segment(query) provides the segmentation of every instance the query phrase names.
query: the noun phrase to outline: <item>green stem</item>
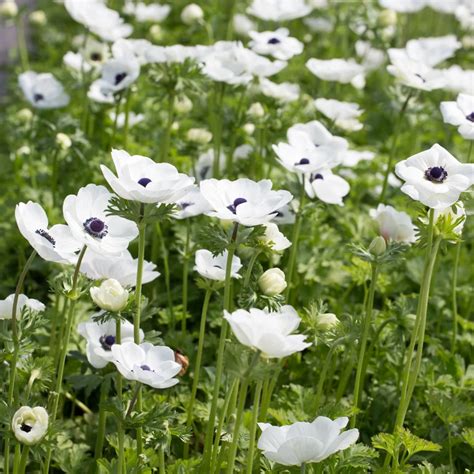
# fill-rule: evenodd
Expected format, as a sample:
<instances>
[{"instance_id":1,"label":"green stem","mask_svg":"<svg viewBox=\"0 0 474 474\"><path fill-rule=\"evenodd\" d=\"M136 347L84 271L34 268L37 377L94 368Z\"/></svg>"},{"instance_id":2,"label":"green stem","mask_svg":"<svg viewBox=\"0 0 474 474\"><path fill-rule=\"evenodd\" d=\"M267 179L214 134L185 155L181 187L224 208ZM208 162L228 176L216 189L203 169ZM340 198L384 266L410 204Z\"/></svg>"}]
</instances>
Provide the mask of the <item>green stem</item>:
<instances>
[{"instance_id":1,"label":"green stem","mask_svg":"<svg viewBox=\"0 0 474 474\"><path fill-rule=\"evenodd\" d=\"M222 110L225 88L225 83L217 83L215 91L213 104L211 114L211 124L213 136L213 151L214 155L213 162L213 172L212 176L218 180L220 176L220 158L222 135Z\"/></svg>"},{"instance_id":2,"label":"green stem","mask_svg":"<svg viewBox=\"0 0 474 474\"><path fill-rule=\"evenodd\" d=\"M124 462L124 439L125 433L123 419L123 380L121 374L117 370L116 379L116 384L117 396L120 409L120 419L116 421L118 421L118 447L117 470L117 474L123 474L125 465ZM116 325L116 343L121 345L121 322L119 318L117 318Z\"/></svg>"},{"instance_id":3,"label":"green stem","mask_svg":"<svg viewBox=\"0 0 474 474\"><path fill-rule=\"evenodd\" d=\"M159 449L159 474L166 474L165 455L165 447L163 446L162 445Z\"/></svg>"},{"instance_id":4,"label":"green stem","mask_svg":"<svg viewBox=\"0 0 474 474\"><path fill-rule=\"evenodd\" d=\"M16 23L17 37L18 48L22 69L23 71L27 71L30 69L29 65L28 50L26 42L25 31L24 19L24 15L19 15Z\"/></svg>"},{"instance_id":5,"label":"green stem","mask_svg":"<svg viewBox=\"0 0 474 474\"><path fill-rule=\"evenodd\" d=\"M30 446L24 445L26 446L23 446L20 460L19 465L14 467L14 473L23 474L26 472L26 466L28 462L29 453L30 449Z\"/></svg>"},{"instance_id":6,"label":"green stem","mask_svg":"<svg viewBox=\"0 0 474 474\"><path fill-rule=\"evenodd\" d=\"M51 184L52 204L53 209L55 206L57 195L58 173L58 157L60 152L60 148L58 146L53 154L51 169Z\"/></svg>"},{"instance_id":7,"label":"green stem","mask_svg":"<svg viewBox=\"0 0 474 474\"><path fill-rule=\"evenodd\" d=\"M170 319L170 323L171 329L174 329L176 323L175 318L173 306L173 301L171 293L170 275L169 260L168 252L161 228L160 223L157 223L156 228L160 243L160 247L163 259L163 267L165 282L165 286L167 298L168 308L168 312Z\"/></svg>"},{"instance_id":8,"label":"green stem","mask_svg":"<svg viewBox=\"0 0 474 474\"><path fill-rule=\"evenodd\" d=\"M248 287L250 280L253 268L256 261L261 252L259 248L252 256L249 262L246 273L244 278L243 287Z\"/></svg>"},{"instance_id":9,"label":"green stem","mask_svg":"<svg viewBox=\"0 0 474 474\"><path fill-rule=\"evenodd\" d=\"M365 354L371 326L374 300L378 270L379 268L377 263L372 263L372 271L371 280L363 325L362 337L360 344L358 362L354 389L353 402L354 413L351 420L351 428L355 427L361 394L364 385L365 371L364 369L365 365Z\"/></svg>"},{"instance_id":10,"label":"green stem","mask_svg":"<svg viewBox=\"0 0 474 474\"><path fill-rule=\"evenodd\" d=\"M161 157L161 161L165 161L169 160L168 154L169 152L170 141L171 131L174 120L175 115L174 110L174 105L176 94L174 89L168 94L167 119L166 126L161 145L161 151L160 155Z\"/></svg>"},{"instance_id":11,"label":"green stem","mask_svg":"<svg viewBox=\"0 0 474 474\"><path fill-rule=\"evenodd\" d=\"M457 287L458 271L461 249L461 242L457 242L456 246L455 259L453 271L452 284L451 288L452 304L452 330L451 349L451 353L454 354L456 350L457 335L458 331L457 317L458 313L457 296Z\"/></svg>"},{"instance_id":12,"label":"green stem","mask_svg":"<svg viewBox=\"0 0 474 474\"><path fill-rule=\"evenodd\" d=\"M189 262L189 258L190 236L191 222L189 218L186 221L186 237L184 250L183 255L183 264L182 287L182 311L181 328L183 338L186 334L186 322L187 316L188 296Z\"/></svg>"},{"instance_id":13,"label":"green stem","mask_svg":"<svg viewBox=\"0 0 474 474\"><path fill-rule=\"evenodd\" d=\"M129 121L130 110L131 102L131 88L129 88L126 93L125 106L125 112L124 110L125 116L124 124L123 139L123 145L126 150L128 143Z\"/></svg>"},{"instance_id":14,"label":"green stem","mask_svg":"<svg viewBox=\"0 0 474 474\"><path fill-rule=\"evenodd\" d=\"M104 380L101 385L99 405L99 415L97 436L96 441L94 461L95 459L95 464L97 467L97 461L102 457L104 442L105 435L107 414L105 408L105 404L108 397L109 389L109 381Z\"/></svg>"},{"instance_id":15,"label":"green stem","mask_svg":"<svg viewBox=\"0 0 474 474\"><path fill-rule=\"evenodd\" d=\"M115 115L114 119L112 133L110 146L111 144L112 148L115 144L115 140L116 136L118 119L120 111L121 102L122 100L123 94L121 91L118 96L116 103L115 111Z\"/></svg>"},{"instance_id":16,"label":"green stem","mask_svg":"<svg viewBox=\"0 0 474 474\"><path fill-rule=\"evenodd\" d=\"M304 462L302 465L301 463L300 470L300 474L305 474L306 470L306 465Z\"/></svg>"},{"instance_id":17,"label":"green stem","mask_svg":"<svg viewBox=\"0 0 474 474\"><path fill-rule=\"evenodd\" d=\"M252 417L249 434L249 444L247 458L247 463L246 474L252 474L253 468L254 455L255 445L255 440L260 404L260 399L262 390L262 386L263 382L259 380L256 385L255 391L253 408L252 413Z\"/></svg>"}]
</instances>

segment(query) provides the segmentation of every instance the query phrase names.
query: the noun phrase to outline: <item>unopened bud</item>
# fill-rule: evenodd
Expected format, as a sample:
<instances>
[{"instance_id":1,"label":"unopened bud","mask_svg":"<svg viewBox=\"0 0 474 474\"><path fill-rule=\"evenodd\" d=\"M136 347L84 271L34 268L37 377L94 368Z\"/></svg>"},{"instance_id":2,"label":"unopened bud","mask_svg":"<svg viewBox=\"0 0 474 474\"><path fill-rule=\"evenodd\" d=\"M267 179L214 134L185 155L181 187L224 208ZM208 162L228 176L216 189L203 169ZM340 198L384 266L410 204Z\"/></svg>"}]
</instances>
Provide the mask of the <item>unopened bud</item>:
<instances>
[{"instance_id":1,"label":"unopened bud","mask_svg":"<svg viewBox=\"0 0 474 474\"><path fill-rule=\"evenodd\" d=\"M259 287L264 294L268 296L275 296L282 293L286 289L287 285L284 272L278 268L273 268L266 271L262 274L258 280Z\"/></svg>"},{"instance_id":2,"label":"unopened bud","mask_svg":"<svg viewBox=\"0 0 474 474\"><path fill-rule=\"evenodd\" d=\"M383 254L386 250L386 243L384 238L380 236L376 236L378 237L374 238L369 247L369 249L370 253L376 256L379 256Z\"/></svg>"},{"instance_id":3,"label":"unopened bud","mask_svg":"<svg viewBox=\"0 0 474 474\"><path fill-rule=\"evenodd\" d=\"M186 373L189 366L189 358L178 350L176 350L175 353L175 362L181 365L182 367L181 371L177 375L182 376Z\"/></svg>"}]
</instances>

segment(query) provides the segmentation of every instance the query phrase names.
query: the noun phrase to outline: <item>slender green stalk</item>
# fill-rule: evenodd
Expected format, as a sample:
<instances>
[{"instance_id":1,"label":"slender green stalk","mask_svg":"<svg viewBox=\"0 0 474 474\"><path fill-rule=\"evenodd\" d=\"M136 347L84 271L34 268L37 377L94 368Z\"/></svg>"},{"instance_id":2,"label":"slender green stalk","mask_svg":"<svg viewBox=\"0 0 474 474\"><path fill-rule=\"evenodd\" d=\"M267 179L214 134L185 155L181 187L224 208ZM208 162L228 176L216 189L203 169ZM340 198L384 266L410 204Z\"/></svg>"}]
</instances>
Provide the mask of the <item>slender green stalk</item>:
<instances>
[{"instance_id":1,"label":"slender green stalk","mask_svg":"<svg viewBox=\"0 0 474 474\"><path fill-rule=\"evenodd\" d=\"M126 150L128 143L129 121L130 110L131 102L131 88L129 88L126 93L125 106L125 112L124 110L125 116L124 124L123 137L123 145Z\"/></svg>"},{"instance_id":2,"label":"slender green stalk","mask_svg":"<svg viewBox=\"0 0 474 474\"><path fill-rule=\"evenodd\" d=\"M55 206L57 195L58 173L58 159L61 148L58 146L54 152L53 154L51 168L51 184L52 204L53 209Z\"/></svg>"},{"instance_id":3,"label":"slender green stalk","mask_svg":"<svg viewBox=\"0 0 474 474\"><path fill-rule=\"evenodd\" d=\"M354 390L353 401L354 413L351 420L351 428L355 427L357 415L357 411L359 407L360 398L363 390L365 375L365 354L371 326L376 283L379 269L377 263L372 263L372 271L371 280L363 324L362 337L360 341L358 361Z\"/></svg>"},{"instance_id":4,"label":"slender green stalk","mask_svg":"<svg viewBox=\"0 0 474 474\"><path fill-rule=\"evenodd\" d=\"M250 280L253 268L257 259L261 252L261 250L257 250L252 256L249 262L246 273L245 274L243 285L244 287L248 287Z\"/></svg>"},{"instance_id":5,"label":"slender green stalk","mask_svg":"<svg viewBox=\"0 0 474 474\"><path fill-rule=\"evenodd\" d=\"M186 332L187 306L188 304L188 290L189 268L189 262L190 254L189 256L191 222L189 218L186 221L186 232L185 245L183 255L183 264L182 287L182 311L181 328L183 337L185 336Z\"/></svg>"},{"instance_id":6,"label":"slender green stalk","mask_svg":"<svg viewBox=\"0 0 474 474\"><path fill-rule=\"evenodd\" d=\"M300 467L300 474L305 474L306 470L306 465L304 462Z\"/></svg>"},{"instance_id":7,"label":"slender green stalk","mask_svg":"<svg viewBox=\"0 0 474 474\"><path fill-rule=\"evenodd\" d=\"M219 340L216 367L215 379L214 383L211 407L206 433L203 458L202 466L205 470L210 458L213 443L212 442L218 402L223 369L225 342L227 336L228 324L226 320L222 318L220 336ZM236 242L238 230L238 223L236 222L234 226L228 249L228 254L226 264L226 270L224 292L224 309L228 311L231 309L231 275L232 261L236 248Z\"/></svg>"},{"instance_id":8,"label":"slender green stalk","mask_svg":"<svg viewBox=\"0 0 474 474\"><path fill-rule=\"evenodd\" d=\"M125 465L124 460L124 437L125 433L123 419L123 381L122 376L119 371L117 371L116 378L116 386L117 396L119 404L121 416L118 422L117 433L118 431L118 447L117 470L117 474L123 474ZM121 344L121 322L119 318L117 318L116 325L116 334L115 341L117 344Z\"/></svg>"},{"instance_id":9,"label":"slender green stalk","mask_svg":"<svg viewBox=\"0 0 474 474\"><path fill-rule=\"evenodd\" d=\"M27 71L30 69L29 64L28 49L26 41L24 19L24 14L18 16L16 23L17 38L18 50L20 58L22 69L23 71Z\"/></svg>"},{"instance_id":10,"label":"slender green stalk","mask_svg":"<svg viewBox=\"0 0 474 474\"><path fill-rule=\"evenodd\" d=\"M95 453L94 459L97 466L97 461L102 457L105 435L107 414L105 408L105 404L108 397L109 391L109 381L103 381L101 385L100 393L99 408L99 413L98 428L96 440Z\"/></svg>"},{"instance_id":11,"label":"slender green stalk","mask_svg":"<svg viewBox=\"0 0 474 474\"><path fill-rule=\"evenodd\" d=\"M255 391L253 408L252 413L252 418L250 427L249 438L249 444L247 457L247 461L246 474L252 474L253 468L254 455L255 447L255 439L259 414L260 404L260 400L262 389L263 382L259 380L256 385Z\"/></svg>"},{"instance_id":12,"label":"slender green stalk","mask_svg":"<svg viewBox=\"0 0 474 474\"><path fill-rule=\"evenodd\" d=\"M170 274L168 252L161 228L160 222L156 224L157 236L159 237L160 245L163 261L163 267L165 282L165 286L167 297L168 308L168 312L170 319L170 326L173 330L176 322L173 307L173 301L171 293Z\"/></svg>"},{"instance_id":13,"label":"slender green stalk","mask_svg":"<svg viewBox=\"0 0 474 474\"><path fill-rule=\"evenodd\" d=\"M174 110L174 106L176 94L174 89L168 94L167 117L167 121L164 133L162 138L161 145L161 149L160 153L161 161L165 161L168 160L168 157L170 142L171 131L174 120L175 114Z\"/></svg>"},{"instance_id":14,"label":"slender green stalk","mask_svg":"<svg viewBox=\"0 0 474 474\"><path fill-rule=\"evenodd\" d=\"M211 106L211 127L213 135L213 151L214 155L213 166L213 177L217 179L220 177L220 157L222 137L222 108L225 90L225 83L217 83L215 86L215 90L213 103Z\"/></svg>"},{"instance_id":15,"label":"slender green stalk","mask_svg":"<svg viewBox=\"0 0 474 474\"><path fill-rule=\"evenodd\" d=\"M118 96L115 106L115 115L113 125L112 134L110 144L112 146L116 145L115 144L115 140L116 136L118 119L123 95L121 92Z\"/></svg>"},{"instance_id":16,"label":"slender green stalk","mask_svg":"<svg viewBox=\"0 0 474 474\"><path fill-rule=\"evenodd\" d=\"M458 331L457 314L458 316L457 293L457 288L458 272L459 264L461 249L461 241L456 244L455 258L451 286L452 312L452 328L451 349L451 353L454 354L456 350L457 337Z\"/></svg>"},{"instance_id":17,"label":"slender green stalk","mask_svg":"<svg viewBox=\"0 0 474 474\"><path fill-rule=\"evenodd\" d=\"M159 474L166 474L165 455L165 447L163 446L162 445L159 449Z\"/></svg>"},{"instance_id":18,"label":"slender green stalk","mask_svg":"<svg viewBox=\"0 0 474 474\"><path fill-rule=\"evenodd\" d=\"M30 449L30 446L24 445L22 449L21 456L18 466L14 466L14 473L23 474L26 472L26 466L28 462L29 453Z\"/></svg>"},{"instance_id":19,"label":"slender green stalk","mask_svg":"<svg viewBox=\"0 0 474 474\"><path fill-rule=\"evenodd\" d=\"M194 373L191 396L187 412L187 428L191 427L193 422L193 409L198 387L203 353L207 313L209 304L212 293L212 289L208 289L205 295L201 315L200 330L199 332L198 347L195 365ZM185 456L186 458L189 452L189 443L185 447Z\"/></svg>"}]
</instances>

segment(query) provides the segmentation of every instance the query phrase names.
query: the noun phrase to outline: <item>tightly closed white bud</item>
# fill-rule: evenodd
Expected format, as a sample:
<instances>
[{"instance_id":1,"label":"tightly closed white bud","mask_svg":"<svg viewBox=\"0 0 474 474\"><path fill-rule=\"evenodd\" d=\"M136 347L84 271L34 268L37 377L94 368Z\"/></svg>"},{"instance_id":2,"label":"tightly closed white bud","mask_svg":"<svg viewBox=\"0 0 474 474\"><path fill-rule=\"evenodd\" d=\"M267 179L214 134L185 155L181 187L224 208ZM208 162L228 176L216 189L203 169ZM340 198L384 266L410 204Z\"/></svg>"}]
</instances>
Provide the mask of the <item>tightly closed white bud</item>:
<instances>
[{"instance_id":1,"label":"tightly closed white bud","mask_svg":"<svg viewBox=\"0 0 474 474\"><path fill-rule=\"evenodd\" d=\"M149 31L149 32L152 39L157 42L161 41L163 38L163 31L160 25L156 24L152 26L151 27Z\"/></svg>"},{"instance_id":2,"label":"tightly closed white bud","mask_svg":"<svg viewBox=\"0 0 474 474\"><path fill-rule=\"evenodd\" d=\"M204 13L202 9L199 5L193 3L188 5L182 10L181 15L181 19L185 24L190 25L196 22L201 21L204 17Z\"/></svg>"},{"instance_id":3,"label":"tightly closed white bud","mask_svg":"<svg viewBox=\"0 0 474 474\"><path fill-rule=\"evenodd\" d=\"M32 408L27 406L22 406L14 415L12 421L12 430L17 440L26 445L32 445L36 444L42 440L46 433L48 428L48 412L42 407L36 407Z\"/></svg>"},{"instance_id":4,"label":"tightly closed white bud","mask_svg":"<svg viewBox=\"0 0 474 474\"><path fill-rule=\"evenodd\" d=\"M327 331L331 329L336 326L340 322L336 315L332 313L323 313L318 316L316 324L318 329L322 330L323 331Z\"/></svg>"},{"instance_id":5,"label":"tightly closed white bud","mask_svg":"<svg viewBox=\"0 0 474 474\"><path fill-rule=\"evenodd\" d=\"M273 268L264 272L260 277L258 281L259 286L261 290L265 295L270 296L275 296L281 293L286 289L287 285L284 272L278 268Z\"/></svg>"},{"instance_id":6,"label":"tightly closed white bud","mask_svg":"<svg viewBox=\"0 0 474 474\"><path fill-rule=\"evenodd\" d=\"M29 146L28 145L24 145L17 149L17 155L22 156L30 155L31 154L31 150Z\"/></svg>"},{"instance_id":7,"label":"tightly closed white bud","mask_svg":"<svg viewBox=\"0 0 474 474\"><path fill-rule=\"evenodd\" d=\"M118 312L125 308L128 302L129 292L121 286L121 285L116 279L108 279L103 281L99 287L91 287L90 292L92 299L96 305L105 310L114 312Z\"/></svg>"},{"instance_id":8,"label":"tightly closed white bud","mask_svg":"<svg viewBox=\"0 0 474 474\"><path fill-rule=\"evenodd\" d=\"M382 255L386 250L386 242L384 238L380 236L376 236L378 237L374 238L369 247L369 250L373 255L378 256Z\"/></svg>"},{"instance_id":9,"label":"tightly closed white bud","mask_svg":"<svg viewBox=\"0 0 474 474\"><path fill-rule=\"evenodd\" d=\"M9 18L13 18L17 16L18 12L18 8L14 0L7 0L0 4L0 17Z\"/></svg>"},{"instance_id":10,"label":"tightly closed white bud","mask_svg":"<svg viewBox=\"0 0 474 474\"><path fill-rule=\"evenodd\" d=\"M243 125L243 129L248 135L252 135L254 133L255 129L255 125L251 123L247 123Z\"/></svg>"},{"instance_id":11,"label":"tightly closed white bud","mask_svg":"<svg viewBox=\"0 0 474 474\"><path fill-rule=\"evenodd\" d=\"M33 114L31 110L26 108L23 108L16 113L16 116L18 120L25 123L29 123L32 119L33 118Z\"/></svg>"},{"instance_id":12,"label":"tightly closed white bud","mask_svg":"<svg viewBox=\"0 0 474 474\"><path fill-rule=\"evenodd\" d=\"M184 114L185 114L191 111L193 107L193 103L192 102L187 96L183 95L175 100L174 105L174 109L177 113Z\"/></svg>"},{"instance_id":13,"label":"tightly closed white bud","mask_svg":"<svg viewBox=\"0 0 474 474\"><path fill-rule=\"evenodd\" d=\"M40 26L44 26L47 22L47 18L45 12L42 10L36 10L29 14L29 19L31 23Z\"/></svg>"},{"instance_id":14,"label":"tightly closed white bud","mask_svg":"<svg viewBox=\"0 0 474 474\"><path fill-rule=\"evenodd\" d=\"M65 150L69 149L72 145L72 142L69 136L61 132L56 135L56 143L61 149Z\"/></svg>"},{"instance_id":15,"label":"tightly closed white bud","mask_svg":"<svg viewBox=\"0 0 474 474\"><path fill-rule=\"evenodd\" d=\"M260 118L264 117L265 113L265 111L261 103L257 102L252 104L248 110L248 116L256 118Z\"/></svg>"},{"instance_id":16,"label":"tightly closed white bud","mask_svg":"<svg viewBox=\"0 0 474 474\"><path fill-rule=\"evenodd\" d=\"M186 135L188 140L194 142L201 144L205 144L209 143L212 139L212 133L204 129L198 128L193 128L188 130L187 135Z\"/></svg>"},{"instance_id":17,"label":"tightly closed white bud","mask_svg":"<svg viewBox=\"0 0 474 474\"><path fill-rule=\"evenodd\" d=\"M379 16L379 20L382 26L392 26L396 25L397 21L397 15L396 11L389 9L385 9L380 12Z\"/></svg>"}]
</instances>

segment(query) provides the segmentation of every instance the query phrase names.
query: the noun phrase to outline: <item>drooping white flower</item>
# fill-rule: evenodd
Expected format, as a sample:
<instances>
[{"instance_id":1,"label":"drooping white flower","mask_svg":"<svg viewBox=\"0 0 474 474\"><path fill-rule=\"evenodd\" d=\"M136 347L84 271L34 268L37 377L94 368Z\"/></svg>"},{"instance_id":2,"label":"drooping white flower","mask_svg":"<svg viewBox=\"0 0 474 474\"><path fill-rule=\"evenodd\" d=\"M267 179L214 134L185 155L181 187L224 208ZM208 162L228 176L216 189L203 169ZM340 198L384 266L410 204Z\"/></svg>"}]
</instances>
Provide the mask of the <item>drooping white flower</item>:
<instances>
[{"instance_id":1,"label":"drooping white flower","mask_svg":"<svg viewBox=\"0 0 474 474\"><path fill-rule=\"evenodd\" d=\"M396 175L405 181L401 190L412 198L433 209L444 209L454 204L459 198L461 193L467 190L474 181L474 165L461 163L439 144L435 144L429 149L416 154L398 163L395 169Z\"/></svg>"},{"instance_id":2,"label":"drooping white flower","mask_svg":"<svg viewBox=\"0 0 474 474\"><path fill-rule=\"evenodd\" d=\"M47 432L49 419L47 411L42 407L37 407L21 406L15 413L12 419L11 428L17 440L22 443L29 446L37 444L43 439Z\"/></svg>"},{"instance_id":3,"label":"drooping white flower","mask_svg":"<svg viewBox=\"0 0 474 474\"><path fill-rule=\"evenodd\" d=\"M18 227L23 236L43 259L49 261L63 263L73 263L76 258L76 253L80 248L80 244L73 236L68 226L60 224L55 225L49 228L48 222L48 218L45 211L39 204L30 201L27 203L18 203L15 210L15 216Z\"/></svg>"},{"instance_id":4,"label":"drooping white flower","mask_svg":"<svg viewBox=\"0 0 474 474\"><path fill-rule=\"evenodd\" d=\"M26 308L30 311L37 313L45 311L45 305L39 301L35 299L31 299L23 294L19 294L16 313L16 318L20 317L23 309ZM0 300L0 320L12 319L13 310L13 306L15 294L12 294L3 300Z\"/></svg>"},{"instance_id":5,"label":"drooping white flower","mask_svg":"<svg viewBox=\"0 0 474 474\"><path fill-rule=\"evenodd\" d=\"M263 294L269 296L275 296L280 294L287 288L287 284L285 274L281 269L275 267L267 270L259 277L258 282L259 287Z\"/></svg>"},{"instance_id":6,"label":"drooping white flower","mask_svg":"<svg viewBox=\"0 0 474 474\"><path fill-rule=\"evenodd\" d=\"M262 240L271 246L272 250L279 252L284 250L290 247L291 243L289 239L281 232L276 224L272 222L264 224L265 230Z\"/></svg>"},{"instance_id":7,"label":"drooping white flower","mask_svg":"<svg viewBox=\"0 0 474 474\"><path fill-rule=\"evenodd\" d=\"M205 180L200 183L200 188L204 197L209 203L212 210L207 213L210 216L225 220L229 220L247 226L254 226L263 224L273 219L280 208L291 201L293 196L288 191L282 190L276 191L271 189L272 185L271 180L263 180L256 182L246 178L242 178L234 181L213 179Z\"/></svg>"},{"instance_id":8,"label":"drooping white flower","mask_svg":"<svg viewBox=\"0 0 474 474\"><path fill-rule=\"evenodd\" d=\"M135 223L123 218L113 215L107 215L107 210L112 194L103 186L91 184L79 189L78 195L68 195L63 204L63 211L64 217L75 239L84 245L99 253L111 255L119 255L126 250L130 241L138 236L138 229Z\"/></svg>"},{"instance_id":9,"label":"drooping white flower","mask_svg":"<svg viewBox=\"0 0 474 474\"><path fill-rule=\"evenodd\" d=\"M289 36L289 30L286 28L280 28L274 31L263 31L265 32L250 31L249 35L251 39L249 46L252 50L259 54L268 55L280 60L288 60L295 56L303 53L304 45L297 39Z\"/></svg>"},{"instance_id":10,"label":"drooping white flower","mask_svg":"<svg viewBox=\"0 0 474 474\"><path fill-rule=\"evenodd\" d=\"M361 65L357 63L352 59L347 60L335 58L337 59L322 60L314 58L310 58L306 63L306 67L317 77L326 81L334 81L346 84L350 83L359 90L365 86L365 68Z\"/></svg>"},{"instance_id":11,"label":"drooping white flower","mask_svg":"<svg viewBox=\"0 0 474 474\"><path fill-rule=\"evenodd\" d=\"M114 279L106 279L98 286L94 286L90 288L90 295L95 304L100 308L107 311L115 312L119 312L126 307L128 301L129 293L120 283L120 282Z\"/></svg>"},{"instance_id":12,"label":"drooping white flower","mask_svg":"<svg viewBox=\"0 0 474 474\"><path fill-rule=\"evenodd\" d=\"M205 249L196 250L195 259L195 264L194 269L204 278L217 281L225 281L226 265L228 255L228 251L226 250L221 254L215 256L209 251ZM238 273L242 267L241 261L239 257L234 255L232 259L231 270L231 278L239 279L242 276Z\"/></svg>"},{"instance_id":13,"label":"drooping white flower","mask_svg":"<svg viewBox=\"0 0 474 474\"><path fill-rule=\"evenodd\" d=\"M174 377L181 371L182 367L180 364L175 362L175 354L173 350L165 346L155 346L149 343L143 343L139 345L132 342L127 342L120 344L113 344L111 347L113 357L112 361L123 376L128 380L137 381L155 388L162 389L172 387L180 381Z\"/></svg>"},{"instance_id":14,"label":"drooping white flower","mask_svg":"<svg viewBox=\"0 0 474 474\"><path fill-rule=\"evenodd\" d=\"M147 203L173 203L187 192L194 182L194 178L178 172L173 165L166 163L157 163L147 157L138 155L129 155L126 151L113 149L111 154L117 173L117 177L105 166L101 164L101 169L106 180L115 192L122 198Z\"/></svg>"},{"instance_id":15,"label":"drooping white flower","mask_svg":"<svg viewBox=\"0 0 474 474\"><path fill-rule=\"evenodd\" d=\"M183 219L200 215L205 213L210 210L209 204L202 194L198 186L193 186L187 191L188 192L176 201L177 209L173 214L173 217L177 219Z\"/></svg>"},{"instance_id":16,"label":"drooping white flower","mask_svg":"<svg viewBox=\"0 0 474 474\"><path fill-rule=\"evenodd\" d=\"M271 461L287 466L299 466L305 463L311 463L320 462L337 452L346 449L357 441L359 434L358 429L351 429L343 433L340 431L347 426L348 421L347 417L338 418L334 421L326 417L319 416L311 423L301 422L279 427L264 423L258 423L263 432L258 441L258 448L263 451L263 455Z\"/></svg>"},{"instance_id":17,"label":"drooping white flower","mask_svg":"<svg viewBox=\"0 0 474 474\"><path fill-rule=\"evenodd\" d=\"M457 98L456 102L441 102L440 107L444 122L453 125L458 126L458 131L465 139L474 140L474 96L466 94L459 94Z\"/></svg>"},{"instance_id":18,"label":"drooping white flower","mask_svg":"<svg viewBox=\"0 0 474 474\"><path fill-rule=\"evenodd\" d=\"M147 4L140 2L131 1L127 1L124 7L124 11L126 14L135 16L136 20L139 22L161 22L168 17L168 16L172 8L168 5L162 5L158 3Z\"/></svg>"},{"instance_id":19,"label":"drooping white flower","mask_svg":"<svg viewBox=\"0 0 474 474\"><path fill-rule=\"evenodd\" d=\"M232 313L224 311L224 317L229 323L234 334L241 344L252 348L261 351L263 357L268 358L282 358L298 352L302 351L312 344L305 342L306 336L291 333L297 329L301 320L292 306L286 305L280 308L279 311L270 313L256 308L252 308L248 311L241 309L237 310Z\"/></svg>"},{"instance_id":20,"label":"drooping white flower","mask_svg":"<svg viewBox=\"0 0 474 474\"><path fill-rule=\"evenodd\" d=\"M413 224L409 215L402 211L398 211L390 205L379 204L377 208L370 211L370 216L378 222L380 234L384 237L386 241L391 241L411 243L416 241L416 228Z\"/></svg>"},{"instance_id":21,"label":"drooping white flower","mask_svg":"<svg viewBox=\"0 0 474 474\"><path fill-rule=\"evenodd\" d=\"M138 258L134 259L128 250L117 256L106 255L100 254L89 249L85 254L79 271L92 280L116 279L124 287L131 287L135 286L138 266ZM156 265L145 260L143 265L142 280L142 284L149 283L161 275L156 269Z\"/></svg>"},{"instance_id":22,"label":"drooping white flower","mask_svg":"<svg viewBox=\"0 0 474 474\"><path fill-rule=\"evenodd\" d=\"M336 126L347 131L357 131L363 129L363 124L359 122L358 117L364 112L357 103L347 102L343 102L333 99L318 98L314 102L316 109L333 121Z\"/></svg>"},{"instance_id":23,"label":"drooping white flower","mask_svg":"<svg viewBox=\"0 0 474 474\"><path fill-rule=\"evenodd\" d=\"M317 198L328 204L335 204L343 207L343 198L350 192L350 185L345 179L332 173L331 169L321 169L304 177L304 182L306 194L312 199Z\"/></svg>"},{"instance_id":24,"label":"drooping white flower","mask_svg":"<svg viewBox=\"0 0 474 474\"><path fill-rule=\"evenodd\" d=\"M78 324L78 333L87 340L86 352L89 363L95 368L99 369L105 367L108 363L113 361L112 347L116 342L117 333L116 330L116 321L111 319L102 323L94 321L92 317L90 321ZM134 338L134 325L125 320L122 320L120 326L121 343L133 342ZM139 338L140 342L144 339L144 333L140 328ZM98 316L101 313L98 313L94 316Z\"/></svg>"},{"instance_id":25,"label":"drooping white flower","mask_svg":"<svg viewBox=\"0 0 474 474\"><path fill-rule=\"evenodd\" d=\"M27 71L19 75L19 84L25 97L35 108L42 109L49 109L60 108L68 105L70 100L69 95L65 92L61 83L50 73L38 73L31 71Z\"/></svg>"},{"instance_id":26,"label":"drooping white flower","mask_svg":"<svg viewBox=\"0 0 474 474\"><path fill-rule=\"evenodd\" d=\"M299 99L300 93L300 88L298 84L288 82L278 83L273 82L266 78L260 78L259 83L259 89L265 96L273 98L284 103L294 102Z\"/></svg>"},{"instance_id":27,"label":"drooping white flower","mask_svg":"<svg viewBox=\"0 0 474 474\"><path fill-rule=\"evenodd\" d=\"M304 0L252 0L251 4L247 9L247 13L262 20L279 22L291 20L303 17L309 14L313 8Z\"/></svg>"}]
</instances>

